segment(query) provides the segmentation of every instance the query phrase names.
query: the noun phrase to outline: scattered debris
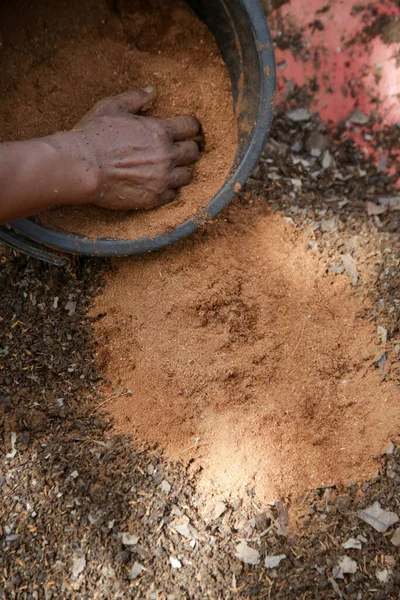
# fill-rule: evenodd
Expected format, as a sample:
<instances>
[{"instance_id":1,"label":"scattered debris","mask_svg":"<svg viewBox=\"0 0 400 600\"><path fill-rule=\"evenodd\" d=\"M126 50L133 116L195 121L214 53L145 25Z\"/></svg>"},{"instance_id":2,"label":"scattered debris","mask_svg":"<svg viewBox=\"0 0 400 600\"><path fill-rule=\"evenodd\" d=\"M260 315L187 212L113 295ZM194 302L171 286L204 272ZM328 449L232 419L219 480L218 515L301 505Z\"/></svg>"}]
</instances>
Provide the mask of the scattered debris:
<instances>
[{"instance_id":1,"label":"scattered debris","mask_svg":"<svg viewBox=\"0 0 400 600\"><path fill-rule=\"evenodd\" d=\"M176 569L180 569L182 566L182 565L181 561L174 556L170 556L170 563L172 568Z\"/></svg>"},{"instance_id":2,"label":"scattered debris","mask_svg":"<svg viewBox=\"0 0 400 600\"><path fill-rule=\"evenodd\" d=\"M78 578L81 573L85 570L86 564L86 560L85 556L82 551L76 551L73 558L72 573L73 578Z\"/></svg>"},{"instance_id":3,"label":"scattered debris","mask_svg":"<svg viewBox=\"0 0 400 600\"><path fill-rule=\"evenodd\" d=\"M171 485L167 480L163 480L161 484L161 489L164 493L168 494L171 490Z\"/></svg>"},{"instance_id":4,"label":"scattered debris","mask_svg":"<svg viewBox=\"0 0 400 600\"><path fill-rule=\"evenodd\" d=\"M400 545L400 527L398 527L391 538L391 542L394 546L399 547Z\"/></svg>"},{"instance_id":5,"label":"scattered debris","mask_svg":"<svg viewBox=\"0 0 400 600\"><path fill-rule=\"evenodd\" d=\"M306 149L312 154L313 152L318 151L317 156L321 156L324 151L328 149L330 143L328 137L319 132L313 131L308 137L305 144ZM299 149L294 150L292 145L291 150L299 152L302 148L301 144Z\"/></svg>"},{"instance_id":6,"label":"scattered debris","mask_svg":"<svg viewBox=\"0 0 400 600\"><path fill-rule=\"evenodd\" d=\"M387 340L388 332L386 328L378 324L377 331L378 338L382 344L386 344Z\"/></svg>"},{"instance_id":7,"label":"scattered debris","mask_svg":"<svg viewBox=\"0 0 400 600\"><path fill-rule=\"evenodd\" d=\"M335 592L338 596L339 598L343 598L343 595L337 583L332 576L328 580L331 584Z\"/></svg>"},{"instance_id":8,"label":"scattered debris","mask_svg":"<svg viewBox=\"0 0 400 600\"><path fill-rule=\"evenodd\" d=\"M264 566L269 569L273 569L277 567L281 562L282 560L286 559L286 554L281 554L283 555L270 556L266 556L265 559Z\"/></svg>"},{"instance_id":9,"label":"scattered debris","mask_svg":"<svg viewBox=\"0 0 400 600\"><path fill-rule=\"evenodd\" d=\"M349 115L348 120L350 122L357 125L365 125L369 122L370 118L370 117L360 110L355 110Z\"/></svg>"},{"instance_id":10,"label":"scattered debris","mask_svg":"<svg viewBox=\"0 0 400 600\"><path fill-rule=\"evenodd\" d=\"M287 117L291 120L295 122L298 122L309 121L311 117L311 114L307 109L303 108L298 108L296 109L291 111L287 113Z\"/></svg>"},{"instance_id":11,"label":"scattered debris","mask_svg":"<svg viewBox=\"0 0 400 600\"><path fill-rule=\"evenodd\" d=\"M353 538L349 538L347 541L341 544L344 549L356 549L361 550L362 548L362 544L360 540L360 539Z\"/></svg>"},{"instance_id":12,"label":"scattered debris","mask_svg":"<svg viewBox=\"0 0 400 600\"><path fill-rule=\"evenodd\" d=\"M75 314L77 303L71 300L69 300L64 307L67 312L68 310L68 316L72 316Z\"/></svg>"},{"instance_id":13,"label":"scattered debris","mask_svg":"<svg viewBox=\"0 0 400 600\"><path fill-rule=\"evenodd\" d=\"M226 512L227 508L226 504L222 501L218 501L215 506L214 509L213 515L213 519L216 520L218 519Z\"/></svg>"},{"instance_id":14,"label":"scattered debris","mask_svg":"<svg viewBox=\"0 0 400 600\"><path fill-rule=\"evenodd\" d=\"M395 211L400 211L400 196L398 196L390 199L390 210Z\"/></svg>"},{"instance_id":15,"label":"scattered debris","mask_svg":"<svg viewBox=\"0 0 400 600\"><path fill-rule=\"evenodd\" d=\"M140 538L136 535L132 534L128 532L123 532L121 535L122 544L128 546L133 546L137 544Z\"/></svg>"},{"instance_id":16,"label":"scattered debris","mask_svg":"<svg viewBox=\"0 0 400 600\"><path fill-rule=\"evenodd\" d=\"M384 380L386 373L385 374L385 369L387 362L387 357L386 353L382 353L380 357L377 362L377 366L378 366L380 372L381 380Z\"/></svg>"},{"instance_id":17,"label":"scattered debris","mask_svg":"<svg viewBox=\"0 0 400 600\"><path fill-rule=\"evenodd\" d=\"M337 566L333 570L333 577L336 579L343 579L345 574L353 574L357 572L358 568L357 562L348 556L342 557L339 562Z\"/></svg>"},{"instance_id":18,"label":"scattered debris","mask_svg":"<svg viewBox=\"0 0 400 600\"><path fill-rule=\"evenodd\" d=\"M399 521L399 517L396 513L388 511L382 509L380 503L376 501L369 507L357 512L358 517L367 523L371 526L377 531L383 533L387 531L392 525Z\"/></svg>"},{"instance_id":19,"label":"scattered debris","mask_svg":"<svg viewBox=\"0 0 400 600\"><path fill-rule=\"evenodd\" d=\"M378 203L386 208L388 208L392 211L396 211L400 210L400 196L396 196L392 197L382 197L378 199Z\"/></svg>"},{"instance_id":20,"label":"scattered debris","mask_svg":"<svg viewBox=\"0 0 400 600\"><path fill-rule=\"evenodd\" d=\"M289 523L289 515L288 510L281 500L275 501L275 505L278 515L278 516L274 523L274 525L277 535L283 536L287 536L287 527Z\"/></svg>"},{"instance_id":21,"label":"scattered debris","mask_svg":"<svg viewBox=\"0 0 400 600\"><path fill-rule=\"evenodd\" d=\"M191 540L198 540L200 536L196 529L190 524L188 516L183 518L176 520L171 523L171 527L184 537Z\"/></svg>"},{"instance_id":22,"label":"scattered debris","mask_svg":"<svg viewBox=\"0 0 400 600\"><path fill-rule=\"evenodd\" d=\"M352 285L355 286L358 284L359 275L358 274L356 262L353 257L349 254L344 254L343 256L342 254L342 259L343 265L349 276L351 280Z\"/></svg>"},{"instance_id":23,"label":"scattered debris","mask_svg":"<svg viewBox=\"0 0 400 600\"><path fill-rule=\"evenodd\" d=\"M367 214L370 216L381 215L385 213L387 211L387 207L386 206L378 205L370 201L366 201L366 206Z\"/></svg>"},{"instance_id":24,"label":"scattered debris","mask_svg":"<svg viewBox=\"0 0 400 600\"><path fill-rule=\"evenodd\" d=\"M341 274L345 271L345 267L343 265L339 266L334 265L330 265L329 268L330 271L335 274Z\"/></svg>"},{"instance_id":25,"label":"scattered debris","mask_svg":"<svg viewBox=\"0 0 400 600\"><path fill-rule=\"evenodd\" d=\"M132 568L129 573L128 578L131 580L133 580L140 576L141 573L146 570L144 566L137 562L135 562Z\"/></svg>"},{"instance_id":26,"label":"scattered debris","mask_svg":"<svg viewBox=\"0 0 400 600\"><path fill-rule=\"evenodd\" d=\"M322 219L321 221L320 228L321 226L321 231L326 232L331 232L335 230L336 226L336 221L333 217L332 219Z\"/></svg>"},{"instance_id":27,"label":"scattered debris","mask_svg":"<svg viewBox=\"0 0 400 600\"><path fill-rule=\"evenodd\" d=\"M260 556L259 551L248 546L246 542L243 539L237 546L235 555L237 559L245 563L245 564L258 565L260 562Z\"/></svg>"},{"instance_id":28,"label":"scattered debris","mask_svg":"<svg viewBox=\"0 0 400 600\"><path fill-rule=\"evenodd\" d=\"M382 583L386 583L388 582L391 571L388 569L381 569L383 570L377 569L376 574L377 579Z\"/></svg>"},{"instance_id":29,"label":"scattered debris","mask_svg":"<svg viewBox=\"0 0 400 600\"><path fill-rule=\"evenodd\" d=\"M297 153L301 151L303 149L303 145L299 142L295 142L291 147L291 149L292 151Z\"/></svg>"},{"instance_id":30,"label":"scattered debris","mask_svg":"<svg viewBox=\"0 0 400 600\"><path fill-rule=\"evenodd\" d=\"M17 437L15 432L11 432L10 441L11 439L11 450L10 452L6 454L6 459L13 459L15 456L17 452L16 448L15 446Z\"/></svg>"},{"instance_id":31,"label":"scattered debris","mask_svg":"<svg viewBox=\"0 0 400 600\"><path fill-rule=\"evenodd\" d=\"M389 455L388 456L393 454L395 447L394 443L391 440L388 445L383 454Z\"/></svg>"},{"instance_id":32,"label":"scattered debris","mask_svg":"<svg viewBox=\"0 0 400 600\"><path fill-rule=\"evenodd\" d=\"M384 561L385 565L392 569L396 566L396 559L391 555L385 555L384 557Z\"/></svg>"},{"instance_id":33,"label":"scattered debris","mask_svg":"<svg viewBox=\"0 0 400 600\"><path fill-rule=\"evenodd\" d=\"M326 150L324 153L322 160L322 166L324 169L328 169L333 166L334 162L334 160L329 150Z\"/></svg>"}]
</instances>

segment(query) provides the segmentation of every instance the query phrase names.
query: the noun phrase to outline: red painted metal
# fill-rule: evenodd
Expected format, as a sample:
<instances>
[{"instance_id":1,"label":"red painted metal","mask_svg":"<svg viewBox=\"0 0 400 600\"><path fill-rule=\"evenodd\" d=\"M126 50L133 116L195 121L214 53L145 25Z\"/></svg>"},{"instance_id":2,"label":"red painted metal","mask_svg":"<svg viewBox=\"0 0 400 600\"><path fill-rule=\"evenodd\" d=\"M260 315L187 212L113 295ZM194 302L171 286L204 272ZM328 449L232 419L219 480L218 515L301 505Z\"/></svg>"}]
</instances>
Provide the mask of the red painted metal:
<instances>
[{"instance_id":1,"label":"red painted metal","mask_svg":"<svg viewBox=\"0 0 400 600\"><path fill-rule=\"evenodd\" d=\"M400 43L385 43L379 32L374 36L367 30L386 14L391 21L400 19L400 4L392 0L383 0L372 2L349 0L291 0L272 12L269 22L275 38L280 39L297 37L297 42L286 49L281 49L279 42L275 48L277 67L277 102L284 100L288 88L294 84L308 86L312 92L311 109L319 113L323 121L335 123L347 118L356 108L374 117L367 128L347 122L347 135L357 142L367 156L373 154L377 162L385 161L386 151L374 148L368 141L368 134L389 125L400 124Z\"/></svg>"},{"instance_id":2,"label":"red painted metal","mask_svg":"<svg viewBox=\"0 0 400 600\"><path fill-rule=\"evenodd\" d=\"M309 82L311 78L315 78L319 89L315 94L313 104L324 120L331 120L335 122L348 116L351 111L357 108L369 114L376 109L383 122L387 124L400 122L400 43L385 44L379 35L370 41L362 42L364 28L370 26L379 15L386 14L392 19L400 18L400 7L390 0L371 3L349 0L292 0L273 13L269 23L276 34L282 24L286 30L301 31L305 47L298 52L276 48L276 55L278 67L278 94L283 95L288 79L300 85Z\"/></svg>"}]
</instances>

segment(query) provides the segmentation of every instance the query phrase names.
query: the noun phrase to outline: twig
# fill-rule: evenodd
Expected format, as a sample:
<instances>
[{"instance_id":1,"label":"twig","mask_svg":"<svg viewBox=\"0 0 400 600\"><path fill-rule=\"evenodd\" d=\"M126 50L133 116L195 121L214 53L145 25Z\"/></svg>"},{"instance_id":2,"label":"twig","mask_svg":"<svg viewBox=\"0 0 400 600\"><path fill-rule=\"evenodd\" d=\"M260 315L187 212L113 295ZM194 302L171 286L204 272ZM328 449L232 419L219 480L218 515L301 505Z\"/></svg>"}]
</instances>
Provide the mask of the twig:
<instances>
[{"instance_id":1,"label":"twig","mask_svg":"<svg viewBox=\"0 0 400 600\"><path fill-rule=\"evenodd\" d=\"M206 444L208 443L204 442L199 443L200 438L198 438L198 440L191 446L181 451L183 452L181 453L186 452L204 445L208 445Z\"/></svg>"},{"instance_id":2,"label":"twig","mask_svg":"<svg viewBox=\"0 0 400 600\"><path fill-rule=\"evenodd\" d=\"M259 534L260 539L261 538L268 534L273 528L275 524L276 523L271 523L271 525L266 529Z\"/></svg>"},{"instance_id":3,"label":"twig","mask_svg":"<svg viewBox=\"0 0 400 600\"><path fill-rule=\"evenodd\" d=\"M290 359L296 352L302 340L304 334L307 318L304 319L303 327L301 332L300 337L298 341L296 346L293 351L289 356Z\"/></svg>"},{"instance_id":4,"label":"twig","mask_svg":"<svg viewBox=\"0 0 400 600\"><path fill-rule=\"evenodd\" d=\"M101 407L112 400L122 396L128 395L128 393L126 392L122 392L117 394L112 395L101 402L94 408L88 416L90 417L91 416Z\"/></svg>"}]
</instances>

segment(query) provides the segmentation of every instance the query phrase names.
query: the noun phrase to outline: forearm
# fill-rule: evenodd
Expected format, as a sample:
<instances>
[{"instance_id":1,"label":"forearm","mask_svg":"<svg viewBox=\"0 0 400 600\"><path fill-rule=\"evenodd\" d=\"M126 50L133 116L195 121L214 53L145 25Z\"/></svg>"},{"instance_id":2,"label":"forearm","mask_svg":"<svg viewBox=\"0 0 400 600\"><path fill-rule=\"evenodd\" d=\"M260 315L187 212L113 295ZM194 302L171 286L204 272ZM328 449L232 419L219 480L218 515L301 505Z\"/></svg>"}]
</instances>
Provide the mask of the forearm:
<instances>
[{"instance_id":1,"label":"forearm","mask_svg":"<svg viewBox=\"0 0 400 600\"><path fill-rule=\"evenodd\" d=\"M73 132L65 132L42 138L19 142L0 144L0 223L8 222L21 217L33 214L50 207L63 204L81 204L90 202L97 192L96 169L92 158L79 133Z\"/></svg>"}]
</instances>

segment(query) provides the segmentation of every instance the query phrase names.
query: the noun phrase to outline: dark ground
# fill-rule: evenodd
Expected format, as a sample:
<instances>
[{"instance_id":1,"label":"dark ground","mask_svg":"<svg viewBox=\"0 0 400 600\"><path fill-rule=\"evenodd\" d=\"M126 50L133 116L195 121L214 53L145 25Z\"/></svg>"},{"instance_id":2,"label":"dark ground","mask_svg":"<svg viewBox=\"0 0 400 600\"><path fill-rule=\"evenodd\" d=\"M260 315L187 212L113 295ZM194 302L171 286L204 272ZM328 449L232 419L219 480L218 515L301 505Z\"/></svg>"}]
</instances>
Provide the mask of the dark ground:
<instances>
[{"instance_id":1,"label":"dark ground","mask_svg":"<svg viewBox=\"0 0 400 600\"><path fill-rule=\"evenodd\" d=\"M196 473L166 464L158 450L138 447L134 440L114 435L98 396L99 375L93 358L92 321L85 313L102 284L103 261L74 260L68 269L51 267L4 250L1 254L0 293L0 416L3 450L0 468L1 511L0 532L0 599L100 598L177 599L224 598L321 598L387 599L399 597L400 576L399 553L392 541L395 525L380 533L357 517L357 511L379 501L382 508L399 514L400 450L395 445L381 461L377 479L341 489L329 488L309 491L303 498L283 498L274 505L262 505L249 493L239 504L217 506L214 513L204 517L196 489ZM365 316L376 323L381 340L377 369L398 383L400 347L399 198L390 178L364 159L340 131L334 132L335 143L329 141L324 127L313 114L300 123L290 119L286 113L278 114L264 155L239 202L245 212L252 194L260 194L273 210L281 210L304 234L307 245L339 277L351 277L355 293L364 298ZM245 564L234 556L241 540L257 551L258 565ZM295 90L288 110L308 104L303 90ZM264 557L285 554L286 558L276 568L265 568ZM346 566L355 573L339 573L338 562L346 556L354 560ZM363 549L343 549L342 542L361 536L353 544ZM5 456L12 451L12 433L16 434L15 457ZM379 143L394 135L382 132ZM343 262L345 254L353 260Z\"/></svg>"}]
</instances>

